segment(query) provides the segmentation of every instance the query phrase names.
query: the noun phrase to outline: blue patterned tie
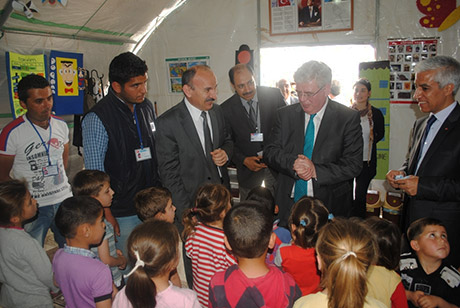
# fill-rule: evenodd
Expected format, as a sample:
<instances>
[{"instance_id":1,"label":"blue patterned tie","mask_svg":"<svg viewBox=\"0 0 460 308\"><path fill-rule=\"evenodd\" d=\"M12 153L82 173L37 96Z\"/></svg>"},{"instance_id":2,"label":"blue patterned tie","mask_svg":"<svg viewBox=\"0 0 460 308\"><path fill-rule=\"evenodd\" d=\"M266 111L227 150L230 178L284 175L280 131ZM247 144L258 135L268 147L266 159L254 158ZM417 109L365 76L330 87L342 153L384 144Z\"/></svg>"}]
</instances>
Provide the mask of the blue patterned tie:
<instances>
[{"instance_id":1,"label":"blue patterned tie","mask_svg":"<svg viewBox=\"0 0 460 308\"><path fill-rule=\"evenodd\" d=\"M311 160L314 144L314 140L315 128L313 119L317 115L313 113L310 117L306 130L304 143L303 154ZM300 179L295 182L294 197L294 201L297 202L301 197L306 196L308 192L308 188L307 181Z\"/></svg>"}]
</instances>

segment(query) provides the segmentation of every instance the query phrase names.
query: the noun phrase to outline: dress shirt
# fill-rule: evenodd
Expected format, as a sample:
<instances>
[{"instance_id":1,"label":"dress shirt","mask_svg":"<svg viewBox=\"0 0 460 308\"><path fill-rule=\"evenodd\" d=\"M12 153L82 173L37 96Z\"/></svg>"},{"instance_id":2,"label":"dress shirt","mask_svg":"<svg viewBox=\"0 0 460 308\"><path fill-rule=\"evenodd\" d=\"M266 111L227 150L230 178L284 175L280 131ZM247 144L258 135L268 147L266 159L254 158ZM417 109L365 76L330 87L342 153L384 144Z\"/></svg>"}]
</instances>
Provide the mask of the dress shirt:
<instances>
[{"instance_id":1,"label":"dress shirt","mask_svg":"<svg viewBox=\"0 0 460 308\"><path fill-rule=\"evenodd\" d=\"M206 156L205 142L205 139L203 127L203 119L201 116L202 110L199 109L192 105L187 99L188 98L184 98L184 101L187 108L192 118L195 127L199 137L203 150ZM207 119L208 125L211 135L211 139L213 140L213 135L212 124L210 118L209 112L207 111L206 110L207 115Z\"/></svg>"},{"instance_id":2,"label":"dress shirt","mask_svg":"<svg viewBox=\"0 0 460 308\"><path fill-rule=\"evenodd\" d=\"M261 131L260 114L259 105L257 96L257 92L252 99L251 99L253 103L252 104L256 114L257 128L256 132L258 133ZM247 100L244 99L240 97L240 101L241 100L243 106L247 112L248 117L249 116L250 106Z\"/></svg>"}]
</instances>

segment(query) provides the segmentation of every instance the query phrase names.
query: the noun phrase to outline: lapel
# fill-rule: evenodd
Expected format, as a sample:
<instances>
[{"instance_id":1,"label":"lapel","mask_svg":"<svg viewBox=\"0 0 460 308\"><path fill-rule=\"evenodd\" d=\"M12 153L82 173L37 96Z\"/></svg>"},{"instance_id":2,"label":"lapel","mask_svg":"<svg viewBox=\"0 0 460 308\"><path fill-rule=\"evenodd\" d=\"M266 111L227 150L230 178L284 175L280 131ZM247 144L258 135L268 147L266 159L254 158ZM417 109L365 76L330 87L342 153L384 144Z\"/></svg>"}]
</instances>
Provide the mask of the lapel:
<instances>
[{"instance_id":1,"label":"lapel","mask_svg":"<svg viewBox=\"0 0 460 308\"><path fill-rule=\"evenodd\" d=\"M302 108L300 104L297 104L293 107L295 111L293 115L292 123L293 127L293 137L295 149L294 147L294 153L303 153L303 149L305 141L305 113Z\"/></svg>"},{"instance_id":2,"label":"lapel","mask_svg":"<svg viewBox=\"0 0 460 308\"><path fill-rule=\"evenodd\" d=\"M327 105L323 115L319 129L315 139L313 151L312 156L312 160L316 156L320 154L320 150L323 143L329 138L331 138L335 135L329 131L332 129L332 125L323 125L323 123L334 123L335 119L338 115L330 99L328 99Z\"/></svg>"},{"instance_id":3,"label":"lapel","mask_svg":"<svg viewBox=\"0 0 460 308\"><path fill-rule=\"evenodd\" d=\"M210 117L212 127L213 149L213 150L220 147L219 146L221 143L219 133L219 125L216 112L215 110L215 106L213 106L209 111L208 113Z\"/></svg>"},{"instance_id":4,"label":"lapel","mask_svg":"<svg viewBox=\"0 0 460 308\"><path fill-rule=\"evenodd\" d=\"M417 146L415 148L414 150L410 152L409 163L408 174L414 174L416 169L418 156L419 156L420 146L421 139L424 133L428 119L428 115L420 125L420 129L418 129L415 136L415 140L413 144Z\"/></svg>"},{"instance_id":5,"label":"lapel","mask_svg":"<svg viewBox=\"0 0 460 308\"><path fill-rule=\"evenodd\" d=\"M179 123L183 126L185 133L193 146L194 150L204 159L206 159L201 142L198 135L197 131L191 116L185 104L184 100L180 103L179 110Z\"/></svg>"},{"instance_id":6,"label":"lapel","mask_svg":"<svg viewBox=\"0 0 460 308\"><path fill-rule=\"evenodd\" d=\"M456 106L451 113L442 124L438 132L433 140L424 157L420 165L419 170L423 170L423 169L431 159L432 156L438 151L439 147L441 147L449 133L454 129L458 122L460 115L460 107L457 102ZM420 147L420 137L418 140L418 147ZM423 131L424 131L426 124L425 123Z\"/></svg>"},{"instance_id":7,"label":"lapel","mask_svg":"<svg viewBox=\"0 0 460 308\"><path fill-rule=\"evenodd\" d=\"M261 128L260 131L266 134L270 133L265 131L264 131L267 124L266 125L268 113L266 109L267 106L268 108L268 98L263 94L265 94L263 90L261 88L257 87L256 89L257 93L258 102L260 117L260 124Z\"/></svg>"}]
</instances>

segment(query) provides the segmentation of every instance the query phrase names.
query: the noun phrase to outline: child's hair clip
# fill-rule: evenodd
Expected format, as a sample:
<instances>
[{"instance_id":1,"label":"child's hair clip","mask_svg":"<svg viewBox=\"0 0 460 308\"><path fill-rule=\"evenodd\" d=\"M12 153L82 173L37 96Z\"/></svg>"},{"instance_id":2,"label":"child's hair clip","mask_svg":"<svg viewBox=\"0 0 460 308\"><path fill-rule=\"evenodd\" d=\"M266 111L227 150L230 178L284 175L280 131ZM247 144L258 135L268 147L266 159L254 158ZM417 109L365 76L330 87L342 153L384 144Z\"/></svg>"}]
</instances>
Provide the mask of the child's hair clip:
<instances>
[{"instance_id":1,"label":"child's hair clip","mask_svg":"<svg viewBox=\"0 0 460 308\"><path fill-rule=\"evenodd\" d=\"M299 224L305 227L307 226L306 222L303 218L302 221L301 219L299 223L301 223Z\"/></svg>"},{"instance_id":2,"label":"child's hair clip","mask_svg":"<svg viewBox=\"0 0 460 308\"><path fill-rule=\"evenodd\" d=\"M328 216L328 220L332 220L334 217L334 216L331 212Z\"/></svg>"}]
</instances>

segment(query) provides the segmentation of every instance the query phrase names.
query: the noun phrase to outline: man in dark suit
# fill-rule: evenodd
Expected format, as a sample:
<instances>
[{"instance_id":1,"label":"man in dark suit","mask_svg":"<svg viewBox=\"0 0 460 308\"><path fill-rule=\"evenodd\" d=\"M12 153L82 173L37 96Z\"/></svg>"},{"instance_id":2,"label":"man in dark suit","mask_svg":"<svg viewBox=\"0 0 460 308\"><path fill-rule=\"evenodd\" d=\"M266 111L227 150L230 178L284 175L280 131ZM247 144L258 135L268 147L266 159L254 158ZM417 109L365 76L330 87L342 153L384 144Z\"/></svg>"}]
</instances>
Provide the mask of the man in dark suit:
<instances>
[{"instance_id":1,"label":"man in dark suit","mask_svg":"<svg viewBox=\"0 0 460 308\"><path fill-rule=\"evenodd\" d=\"M173 202L177 209L176 214L179 219L179 226L181 221L183 211L193 205L195 194L199 186L205 183L221 183L229 188L229 178L226 165L233 152L233 144L229 133L226 128L224 116L221 107L214 104L217 98L217 80L211 69L207 66L195 66L185 71L182 77L182 85L185 98L178 104L167 111L158 118L156 136L159 171L163 185L171 191Z\"/></svg>"},{"instance_id":2,"label":"man in dark suit","mask_svg":"<svg viewBox=\"0 0 460 308\"><path fill-rule=\"evenodd\" d=\"M321 200L334 216L349 216L352 207L353 195L353 178L360 174L362 166L362 152L363 144L359 113L328 98L331 85L331 70L324 62L310 61L301 66L294 75L299 100L299 104L290 105L280 109L268 143L264 150L264 156L268 165L279 172L277 180L276 201L280 208L280 222L286 224L292 204L304 195L313 196Z\"/></svg>"},{"instance_id":3,"label":"man in dark suit","mask_svg":"<svg viewBox=\"0 0 460 308\"><path fill-rule=\"evenodd\" d=\"M413 98L418 102L420 110L431 115L416 120L412 132L409 151L406 161L401 169L389 171L386 177L392 187L401 189L406 193L405 208L405 230L414 221L423 217L430 217L439 219L446 225L451 249L448 259L456 267L460 266L460 107L454 99L460 85L460 63L451 57L437 56L421 62L415 67L415 82L416 90ZM405 176L410 175L405 179L395 179L397 175Z\"/></svg>"},{"instance_id":4,"label":"man in dark suit","mask_svg":"<svg viewBox=\"0 0 460 308\"><path fill-rule=\"evenodd\" d=\"M279 90L275 88L263 87L256 87L253 70L251 66L244 64L238 64L230 69L229 74L230 82L236 93L221 105L225 115L228 125L231 129L231 133L234 144L234 154L232 160L235 164L237 168L237 175L241 200L245 200L250 190L255 187L260 186L265 180L265 187L270 188L274 194L274 186L275 180L271 172L263 161L263 146L267 139L274 123L276 111L279 108L285 106L283 98ZM251 120L251 107L254 113L254 121Z\"/></svg>"},{"instance_id":5,"label":"man in dark suit","mask_svg":"<svg viewBox=\"0 0 460 308\"><path fill-rule=\"evenodd\" d=\"M318 6L313 4L313 0L307 0L307 6L303 7L299 12L299 26L301 27L305 27L320 26L321 24L321 13L318 7Z\"/></svg>"}]
</instances>

